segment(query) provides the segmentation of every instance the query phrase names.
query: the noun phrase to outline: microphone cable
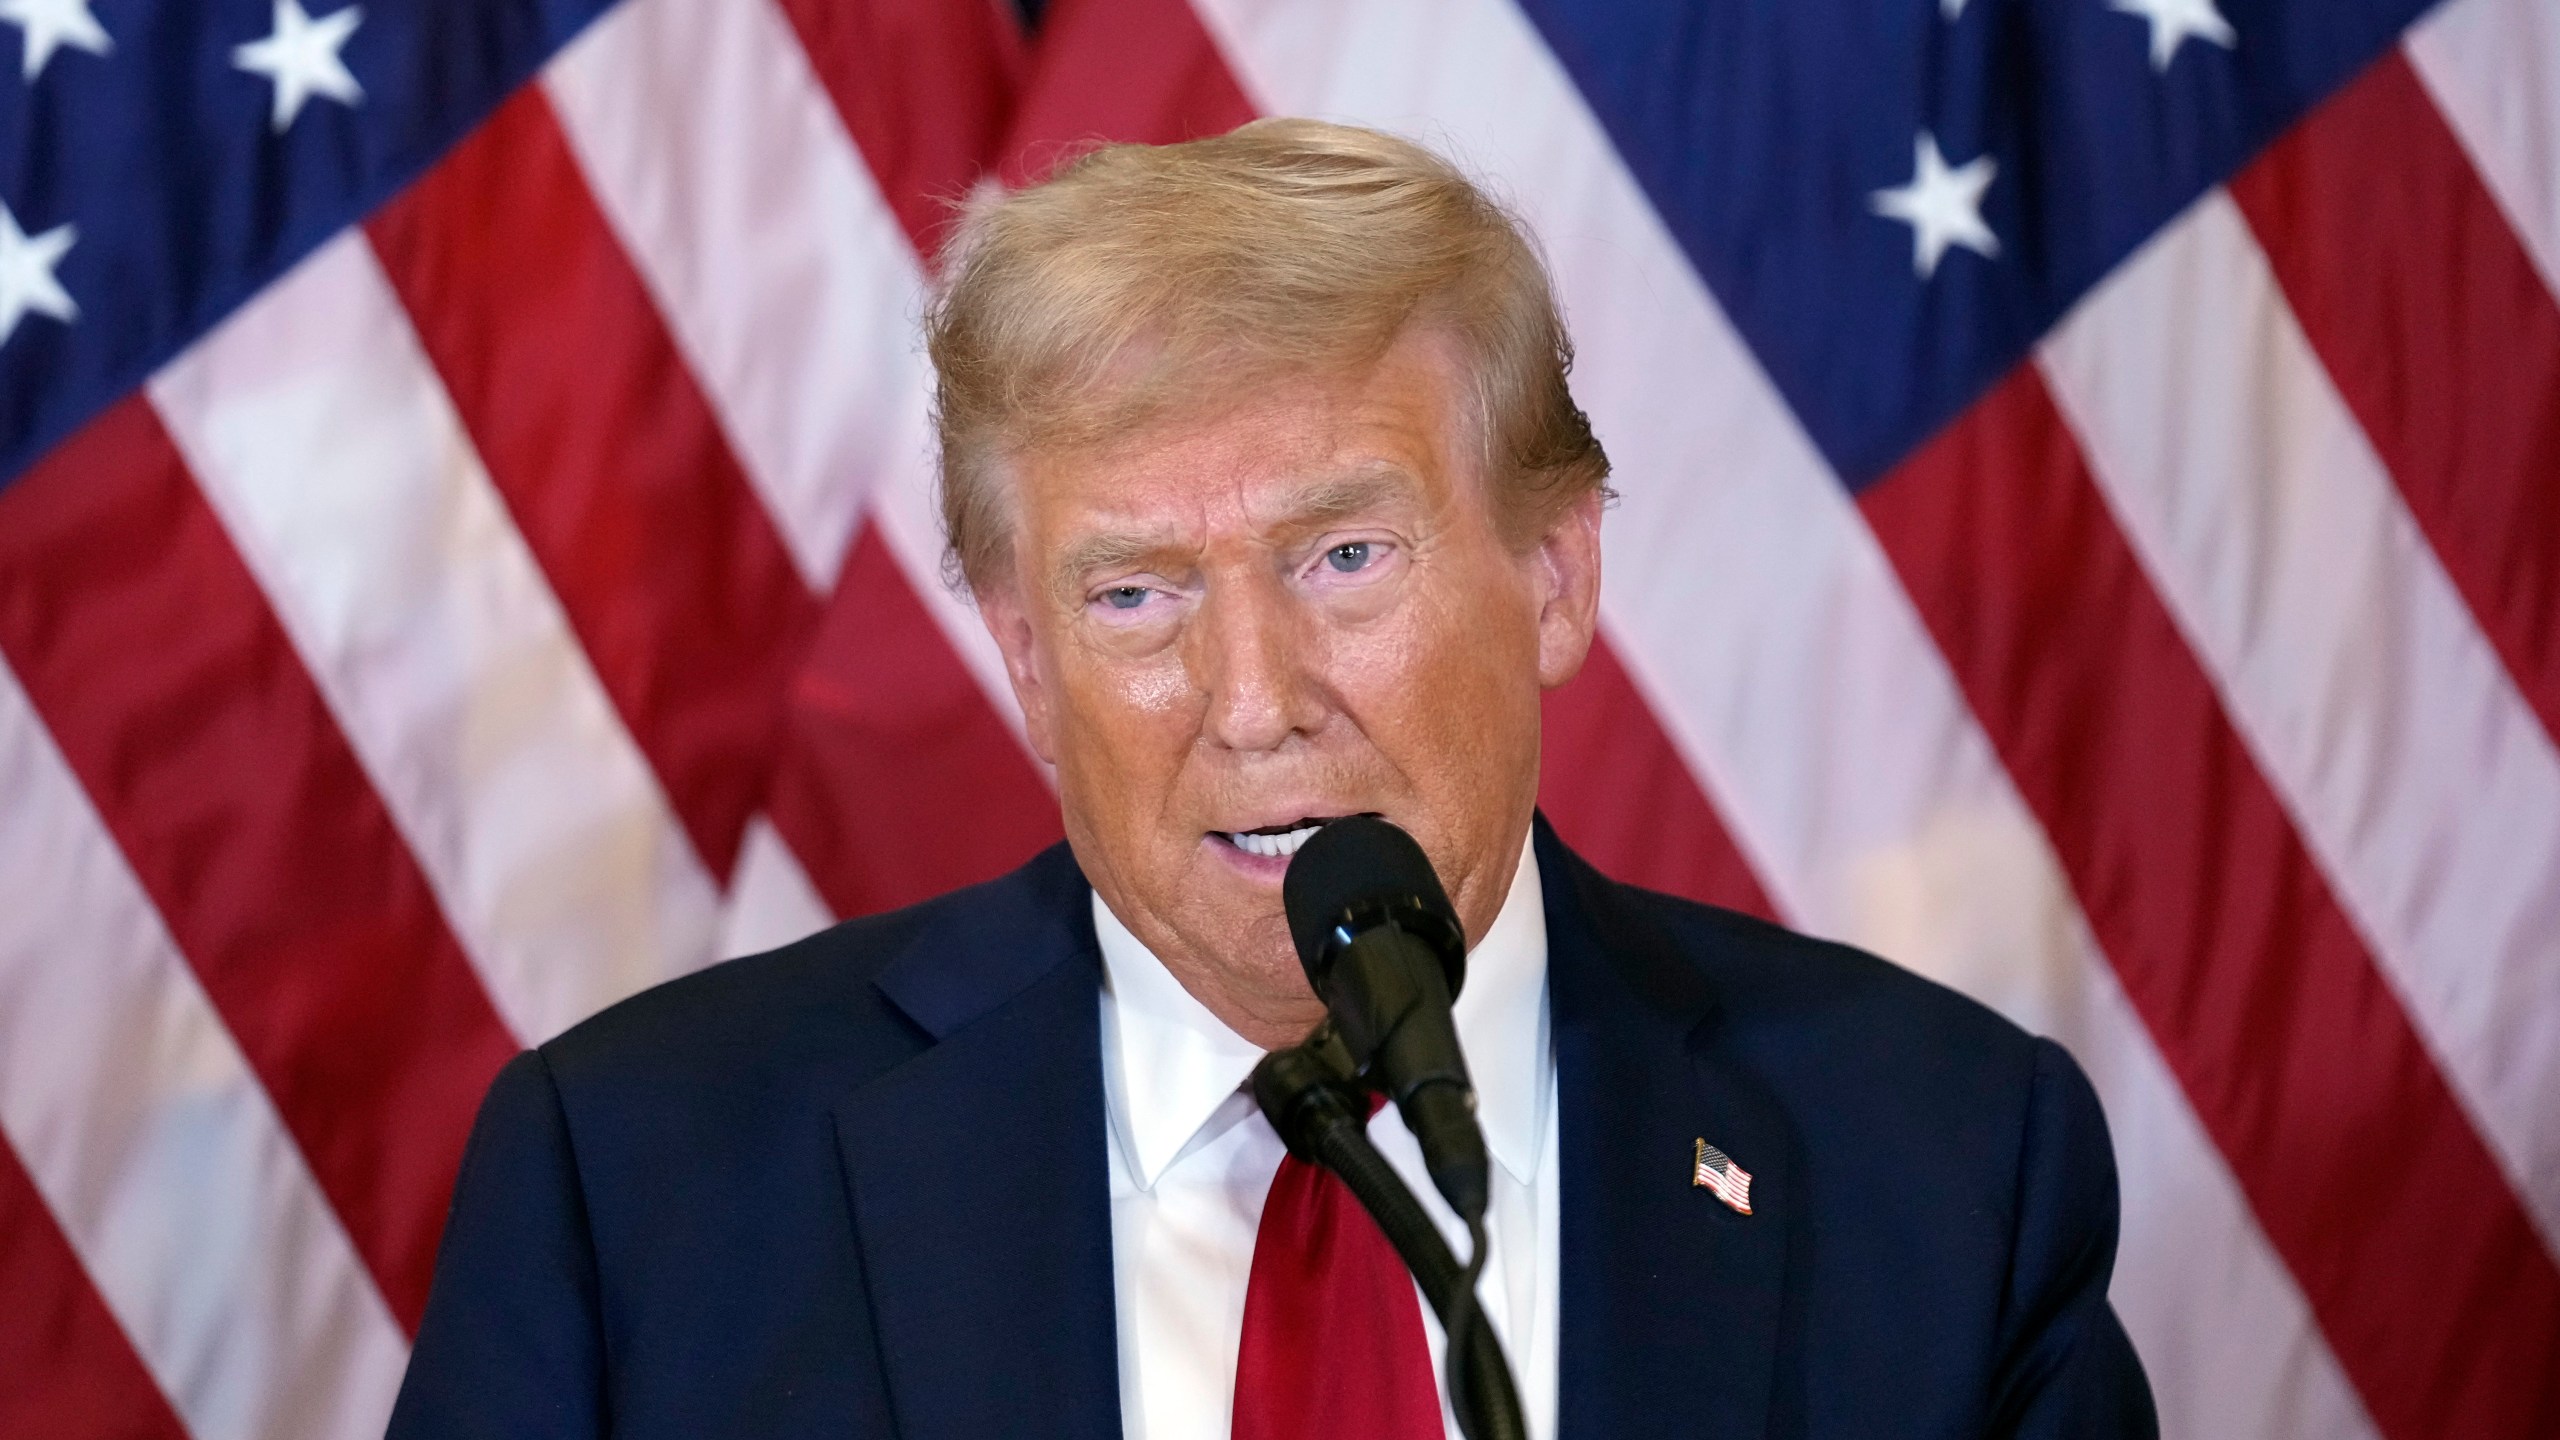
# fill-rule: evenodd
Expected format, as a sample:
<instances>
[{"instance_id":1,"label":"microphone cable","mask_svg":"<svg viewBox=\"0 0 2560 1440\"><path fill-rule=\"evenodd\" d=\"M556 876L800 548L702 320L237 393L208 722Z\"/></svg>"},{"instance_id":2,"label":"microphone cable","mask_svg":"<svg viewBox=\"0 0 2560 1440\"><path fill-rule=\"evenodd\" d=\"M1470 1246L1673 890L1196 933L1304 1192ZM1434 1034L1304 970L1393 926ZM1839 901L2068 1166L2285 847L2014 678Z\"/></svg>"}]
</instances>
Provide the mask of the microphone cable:
<instances>
[{"instance_id":1,"label":"microphone cable","mask_svg":"<svg viewBox=\"0 0 2560 1440\"><path fill-rule=\"evenodd\" d=\"M1499 1362L1501 1358L1498 1343L1486 1323L1477 1286L1488 1261L1487 1224L1482 1216L1466 1216L1465 1221L1470 1241L1470 1257L1451 1305L1443 1316L1453 1409L1464 1409L1455 1403L1459 1395L1471 1393L1472 1370L1478 1360L1476 1332L1483 1328L1485 1340ZM1462 1423L1462 1427L1475 1440L1475 1431ZM1508 1382L1507 1362L1503 1379Z\"/></svg>"}]
</instances>

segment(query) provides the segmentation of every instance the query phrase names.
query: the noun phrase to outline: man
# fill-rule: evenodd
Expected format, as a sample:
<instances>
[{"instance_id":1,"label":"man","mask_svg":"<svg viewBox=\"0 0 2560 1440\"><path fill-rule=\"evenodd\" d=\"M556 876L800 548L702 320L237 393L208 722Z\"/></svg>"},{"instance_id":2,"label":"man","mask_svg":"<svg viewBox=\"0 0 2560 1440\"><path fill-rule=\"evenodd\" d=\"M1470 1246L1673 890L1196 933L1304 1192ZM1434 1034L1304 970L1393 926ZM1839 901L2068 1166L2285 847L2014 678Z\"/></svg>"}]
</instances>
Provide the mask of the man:
<instances>
[{"instance_id":1,"label":"man","mask_svg":"<svg viewBox=\"0 0 2560 1440\"><path fill-rule=\"evenodd\" d=\"M2132 1436L2153 1431L2148 1389L2105 1296L2115 1240L2115 1180L2097 1101L2068 1057L1961 998L1864 955L1599 877L1535 821L1540 692L1575 674L1595 629L1606 461L1565 384L1569 350L1539 262L1514 223L1446 163L1397 139L1308 121L1270 121L1183 146L1106 148L972 220L930 324L951 555L1003 654L1033 748L1055 768L1068 842L1005 879L660 987L513 1061L494 1084L469 1150L394 1437L1438 1435L1438 1330L1335 1181L1294 1161L1239 1087L1256 1061L1320 1021L1279 905L1288 855L1327 819L1376 812L1415 835L1447 886L1472 948L1457 1011L1495 1167L1483 1309L1513 1363L1534 1436ZM1371 1133L1444 1223L1410 1138L1390 1110Z\"/></svg>"}]
</instances>

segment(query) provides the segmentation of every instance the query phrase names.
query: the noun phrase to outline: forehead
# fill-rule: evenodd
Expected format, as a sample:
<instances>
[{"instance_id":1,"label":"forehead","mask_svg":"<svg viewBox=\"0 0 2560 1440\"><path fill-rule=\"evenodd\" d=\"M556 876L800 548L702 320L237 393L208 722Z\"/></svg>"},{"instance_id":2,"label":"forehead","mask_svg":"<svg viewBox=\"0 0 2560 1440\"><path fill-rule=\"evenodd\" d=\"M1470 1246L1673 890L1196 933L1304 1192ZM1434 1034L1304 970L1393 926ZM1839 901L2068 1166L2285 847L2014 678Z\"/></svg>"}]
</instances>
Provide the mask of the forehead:
<instances>
[{"instance_id":1,"label":"forehead","mask_svg":"<svg viewBox=\"0 0 2560 1440\"><path fill-rule=\"evenodd\" d=\"M1405 500L1435 507L1457 497L1468 466L1462 395L1440 346L1399 341L1376 364L1353 376L1252 381L1187 413L1146 427L1115 443L1028 456L1015 469L1016 501L1032 563L1048 569L1063 547L1099 533L1172 543L1235 527L1262 530L1322 521Z\"/></svg>"}]
</instances>

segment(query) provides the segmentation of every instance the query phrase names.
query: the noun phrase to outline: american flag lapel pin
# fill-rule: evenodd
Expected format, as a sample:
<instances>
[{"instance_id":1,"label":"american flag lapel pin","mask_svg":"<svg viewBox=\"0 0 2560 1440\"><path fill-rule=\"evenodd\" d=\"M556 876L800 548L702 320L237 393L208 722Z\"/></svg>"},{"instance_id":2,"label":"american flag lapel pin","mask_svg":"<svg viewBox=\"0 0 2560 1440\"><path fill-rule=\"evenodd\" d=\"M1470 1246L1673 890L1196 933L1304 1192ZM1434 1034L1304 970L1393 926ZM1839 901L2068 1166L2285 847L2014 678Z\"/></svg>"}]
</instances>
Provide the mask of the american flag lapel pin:
<instances>
[{"instance_id":1,"label":"american flag lapel pin","mask_svg":"<svg viewBox=\"0 0 2560 1440\"><path fill-rule=\"evenodd\" d=\"M1693 1186L1710 1189L1719 1200L1735 1211L1746 1216L1752 1213L1750 1198L1751 1176L1720 1150L1700 1137L1696 1141L1694 1167L1692 1177Z\"/></svg>"}]
</instances>

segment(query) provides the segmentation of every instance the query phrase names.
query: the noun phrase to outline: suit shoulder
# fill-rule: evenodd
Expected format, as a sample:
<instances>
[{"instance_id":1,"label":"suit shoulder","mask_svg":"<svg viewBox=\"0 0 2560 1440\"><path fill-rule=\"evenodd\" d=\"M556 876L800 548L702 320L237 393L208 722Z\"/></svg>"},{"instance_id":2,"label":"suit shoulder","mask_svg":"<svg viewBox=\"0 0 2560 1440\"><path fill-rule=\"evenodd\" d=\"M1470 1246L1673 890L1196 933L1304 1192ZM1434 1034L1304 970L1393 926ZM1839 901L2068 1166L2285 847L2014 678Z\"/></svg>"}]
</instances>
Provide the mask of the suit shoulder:
<instances>
[{"instance_id":1,"label":"suit shoulder","mask_svg":"<svg viewBox=\"0 0 2560 1440\"><path fill-rule=\"evenodd\" d=\"M988 893L1019 882L1010 875L896 911L847 920L770 951L724 961L651 987L596 1014L539 1047L566 1092L637 1086L659 1089L717 1078L733 1082L843 1070L877 1070L906 1057L922 1044L922 1035L875 984L884 969L923 938L984 905Z\"/></svg>"},{"instance_id":2,"label":"suit shoulder","mask_svg":"<svg viewBox=\"0 0 2560 1440\"><path fill-rule=\"evenodd\" d=\"M730 1043L806 1018L813 1012L841 1012L913 932L914 921L907 912L844 921L772 950L729 960L656 984L597 1013L540 1047L554 1066L590 1065L624 1052L669 1050Z\"/></svg>"},{"instance_id":3,"label":"suit shoulder","mask_svg":"<svg viewBox=\"0 0 2560 1440\"><path fill-rule=\"evenodd\" d=\"M2038 1038L1971 996L1852 945L1808 936L1755 916L1631 887L1620 891L1662 933L1717 998L1726 1034L1737 1044L1776 1060L1815 1056L1841 1082L1867 1078L1879 1087L1942 1086L1957 1091L2022 1099L2037 1067Z\"/></svg>"},{"instance_id":4,"label":"suit shoulder","mask_svg":"<svg viewBox=\"0 0 2560 1440\"><path fill-rule=\"evenodd\" d=\"M1632 887L1621 888L1659 924L1688 942L1680 948L1702 967L1730 1003L1833 1012L1842 1022L1896 1018L1905 1023L1955 1032L1983 1042L2023 1047L2034 1038L1994 1010L1962 992L1853 945L1810 936L1757 916Z\"/></svg>"}]
</instances>

